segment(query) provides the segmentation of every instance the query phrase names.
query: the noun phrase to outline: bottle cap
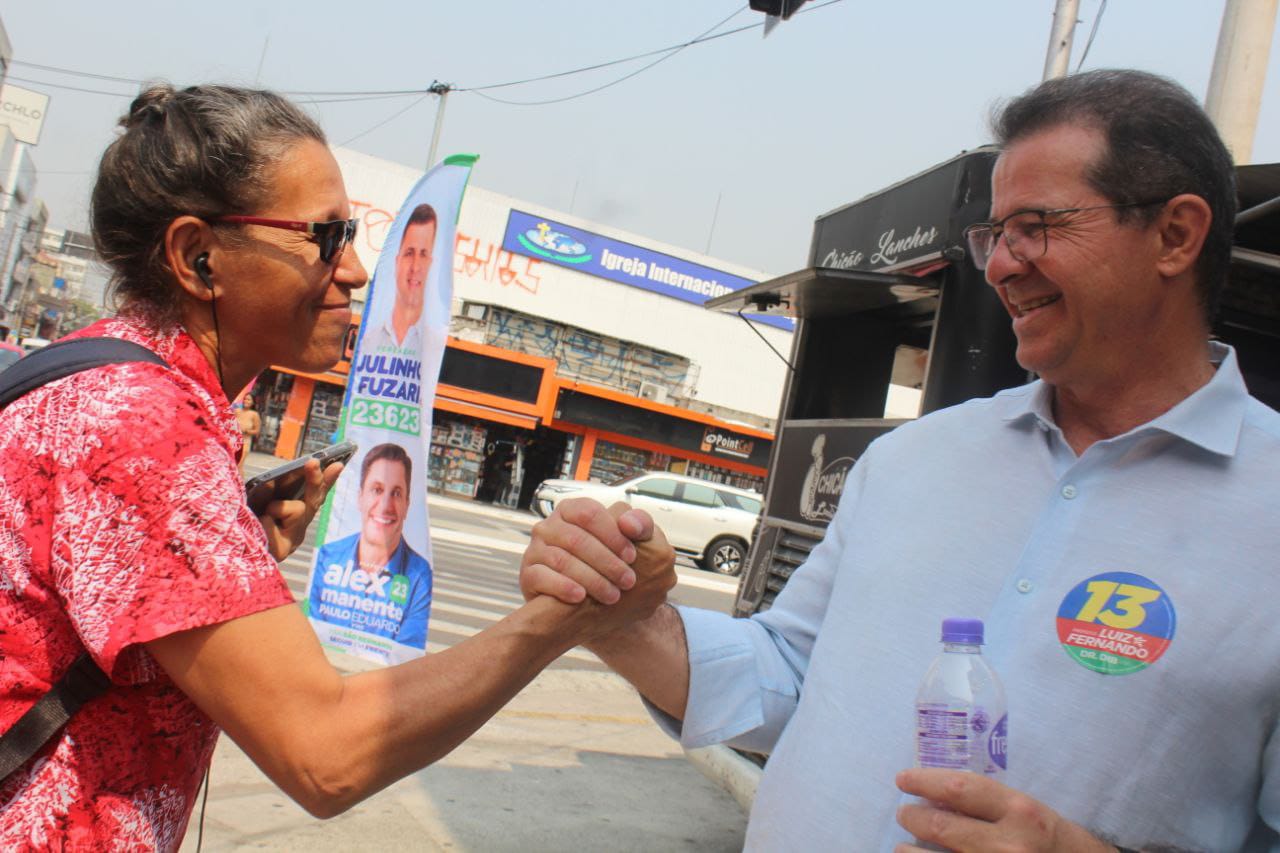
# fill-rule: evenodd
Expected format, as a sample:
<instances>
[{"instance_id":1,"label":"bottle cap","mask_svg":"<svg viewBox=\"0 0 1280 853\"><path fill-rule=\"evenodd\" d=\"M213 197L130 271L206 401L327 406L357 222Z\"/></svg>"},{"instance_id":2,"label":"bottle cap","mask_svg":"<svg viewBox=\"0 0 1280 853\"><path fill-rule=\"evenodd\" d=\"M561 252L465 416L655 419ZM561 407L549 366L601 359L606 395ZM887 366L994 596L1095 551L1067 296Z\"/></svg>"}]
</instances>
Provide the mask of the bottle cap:
<instances>
[{"instance_id":1,"label":"bottle cap","mask_svg":"<svg viewBox=\"0 0 1280 853\"><path fill-rule=\"evenodd\" d=\"M948 618L943 620L941 642L983 644L984 638L984 626L982 620L971 618Z\"/></svg>"}]
</instances>

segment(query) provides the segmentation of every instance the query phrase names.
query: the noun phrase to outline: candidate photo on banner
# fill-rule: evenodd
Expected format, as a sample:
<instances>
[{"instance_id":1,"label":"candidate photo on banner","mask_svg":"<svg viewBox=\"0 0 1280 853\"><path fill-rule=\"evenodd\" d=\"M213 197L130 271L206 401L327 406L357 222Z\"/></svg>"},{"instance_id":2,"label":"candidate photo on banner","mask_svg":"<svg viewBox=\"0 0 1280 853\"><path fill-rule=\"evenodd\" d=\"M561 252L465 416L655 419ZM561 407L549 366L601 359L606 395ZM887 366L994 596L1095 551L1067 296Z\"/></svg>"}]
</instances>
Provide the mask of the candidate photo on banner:
<instances>
[{"instance_id":1,"label":"candidate photo on banner","mask_svg":"<svg viewBox=\"0 0 1280 853\"><path fill-rule=\"evenodd\" d=\"M315 565L320 576L312 581L309 598L309 615L331 627L350 628L420 651L425 648L433 579L430 561L406 541L405 530L411 502L414 465L405 447L389 441L373 447L342 476L357 475L360 530L326 543L317 550Z\"/></svg>"},{"instance_id":2,"label":"candidate photo on banner","mask_svg":"<svg viewBox=\"0 0 1280 853\"><path fill-rule=\"evenodd\" d=\"M452 157L426 174L410 193L389 230L375 267L352 360L340 422L340 438L355 442L359 449L339 478L321 515L306 604L307 615L324 646L390 665L425 653L433 580L426 484L433 399L449 325L452 293L452 254L458 213L474 156Z\"/></svg>"}]
</instances>

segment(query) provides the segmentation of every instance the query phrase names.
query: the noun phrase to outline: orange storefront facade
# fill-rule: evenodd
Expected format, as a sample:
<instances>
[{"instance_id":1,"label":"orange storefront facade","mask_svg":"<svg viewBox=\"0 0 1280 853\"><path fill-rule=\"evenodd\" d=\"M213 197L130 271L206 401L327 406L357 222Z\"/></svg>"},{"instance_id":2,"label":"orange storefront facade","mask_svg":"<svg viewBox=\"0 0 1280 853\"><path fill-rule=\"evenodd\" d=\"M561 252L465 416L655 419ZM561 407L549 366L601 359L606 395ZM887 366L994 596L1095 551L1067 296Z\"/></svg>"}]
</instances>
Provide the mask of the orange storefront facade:
<instances>
[{"instance_id":1,"label":"orange storefront facade","mask_svg":"<svg viewBox=\"0 0 1280 853\"><path fill-rule=\"evenodd\" d=\"M449 337L434 404L428 485L432 491L512 506L527 507L538 482L554 477L609 480L640 470L668 470L749 488L762 487L773 437L771 433L611 389L558 376L556 360ZM324 374L306 374L279 368L265 372L254 388L263 419L263 435L258 449L289 459L333 442L356 334L353 326L344 359Z\"/></svg>"}]
</instances>

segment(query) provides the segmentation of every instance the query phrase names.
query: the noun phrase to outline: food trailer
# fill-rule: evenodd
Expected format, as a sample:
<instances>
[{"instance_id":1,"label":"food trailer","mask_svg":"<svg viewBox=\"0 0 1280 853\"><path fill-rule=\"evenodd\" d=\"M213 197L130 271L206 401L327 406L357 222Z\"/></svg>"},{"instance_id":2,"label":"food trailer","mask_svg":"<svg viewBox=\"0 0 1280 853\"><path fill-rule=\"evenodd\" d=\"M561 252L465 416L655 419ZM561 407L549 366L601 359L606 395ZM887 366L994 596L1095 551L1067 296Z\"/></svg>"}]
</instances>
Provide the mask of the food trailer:
<instances>
[{"instance_id":1,"label":"food trailer","mask_svg":"<svg viewBox=\"0 0 1280 853\"><path fill-rule=\"evenodd\" d=\"M769 465L763 514L739 586L734 612L741 617L767 608L822 536L837 507L847 473L870 442L903 421L885 418L886 400L897 388L919 389L919 415L1027 382L1031 378L1014 360L1016 344L1006 310L968 258L961 231L989 215L991 174L998 151L983 146L817 218L807 268L710 300L707 308L735 312L770 313L795 317L796 327ZM1280 165L1241 167L1238 171L1241 207L1231 274L1214 335L1236 347L1250 391L1275 408L1280 401ZM886 535L909 535L909 531L886 531Z\"/></svg>"}]
</instances>

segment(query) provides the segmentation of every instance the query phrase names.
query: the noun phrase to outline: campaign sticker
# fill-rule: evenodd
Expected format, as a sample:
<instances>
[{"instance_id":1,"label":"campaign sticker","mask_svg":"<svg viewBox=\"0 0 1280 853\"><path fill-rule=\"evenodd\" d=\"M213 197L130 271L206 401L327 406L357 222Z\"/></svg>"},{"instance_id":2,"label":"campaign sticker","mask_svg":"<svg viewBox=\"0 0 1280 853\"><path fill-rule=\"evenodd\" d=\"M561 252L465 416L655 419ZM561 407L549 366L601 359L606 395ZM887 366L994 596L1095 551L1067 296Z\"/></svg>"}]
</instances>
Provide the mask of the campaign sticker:
<instances>
[{"instance_id":1,"label":"campaign sticker","mask_svg":"<svg viewBox=\"0 0 1280 853\"><path fill-rule=\"evenodd\" d=\"M389 593L390 599L397 604L404 606L408 599L410 588L410 584L408 576L404 574L398 574L392 577Z\"/></svg>"},{"instance_id":2,"label":"campaign sticker","mask_svg":"<svg viewBox=\"0 0 1280 853\"><path fill-rule=\"evenodd\" d=\"M1077 585L1066 595L1058 611L1056 622L1059 639L1068 655L1086 668L1107 675L1125 675L1143 670L1159 659L1169 647L1175 633L1176 616L1172 601L1162 588L1146 577L1128 572L1108 572L1091 577Z\"/></svg>"}]
</instances>

